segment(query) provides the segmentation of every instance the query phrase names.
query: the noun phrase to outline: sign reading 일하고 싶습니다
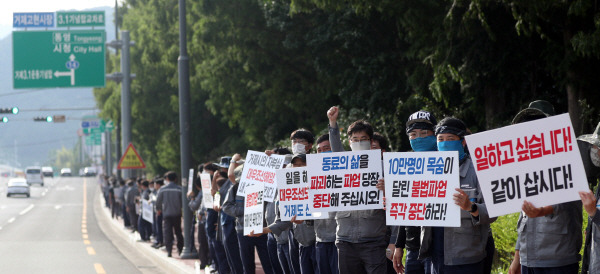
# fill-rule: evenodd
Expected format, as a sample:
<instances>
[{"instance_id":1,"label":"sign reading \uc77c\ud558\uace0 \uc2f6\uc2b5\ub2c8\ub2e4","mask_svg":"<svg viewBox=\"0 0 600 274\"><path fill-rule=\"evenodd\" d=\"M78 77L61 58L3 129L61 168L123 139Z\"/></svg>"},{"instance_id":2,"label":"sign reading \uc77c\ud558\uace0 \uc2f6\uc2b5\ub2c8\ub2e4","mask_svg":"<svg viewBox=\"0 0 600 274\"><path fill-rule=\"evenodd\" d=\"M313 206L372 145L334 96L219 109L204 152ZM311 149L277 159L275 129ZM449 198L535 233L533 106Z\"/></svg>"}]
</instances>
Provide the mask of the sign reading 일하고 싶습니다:
<instances>
[{"instance_id":1,"label":"sign reading \uc77c\ud558\uace0 \uc2f6\uc2b5\ub2c8\ub2e4","mask_svg":"<svg viewBox=\"0 0 600 274\"><path fill-rule=\"evenodd\" d=\"M270 156L266 155L265 153L249 150L246 157L241 177L237 195L244 196L245 190L248 186L257 184L264 185L264 200L268 202L272 202L275 196L277 189L277 184L275 178L275 171L283 167L285 159L285 155L278 155L274 154Z\"/></svg>"},{"instance_id":2,"label":"sign reading \uc77c\ud558\uace0 \uc2f6\uc2b5\ub2c8\ub2e4","mask_svg":"<svg viewBox=\"0 0 600 274\"><path fill-rule=\"evenodd\" d=\"M460 184L458 152L411 152L403 153L395 152L393 153L384 153L384 171L386 194L386 221L388 225L432 226L445 227L460 227L460 208L454 204L453 195Z\"/></svg>"},{"instance_id":3,"label":"sign reading \uc77c\ud558\uace0 \uc2f6\uc2b5\ub2c8\ub2e4","mask_svg":"<svg viewBox=\"0 0 600 274\"><path fill-rule=\"evenodd\" d=\"M307 168L305 167L300 167L298 168L288 168L277 170L276 175L278 185L279 197L279 204L280 216L282 221L289 221L295 215L297 220L323 219L328 217L328 213L314 212L309 201L309 196L308 192L309 186Z\"/></svg>"},{"instance_id":4,"label":"sign reading \uc77c\ud558\uace0 \uc2f6\uc2b5\ub2c8\ub2e4","mask_svg":"<svg viewBox=\"0 0 600 274\"><path fill-rule=\"evenodd\" d=\"M587 181L572 125L568 113L555 116L518 124L467 136L465 136L490 217L498 216L521 211L523 201L527 200L537 207L562 203L581 199L577 191L588 191Z\"/></svg>"},{"instance_id":5,"label":"sign reading \uc77c\ud558\uace0 \uc2f6\uc2b5\ub2c8\ub2e4","mask_svg":"<svg viewBox=\"0 0 600 274\"><path fill-rule=\"evenodd\" d=\"M320 212L329 212L355 210L383 209L383 193L376 189L376 185L381 177L382 167L380 150L366 150L364 151L341 152L333 153L307 154L308 176L310 186L309 193L309 201L313 209Z\"/></svg>"},{"instance_id":6,"label":"sign reading \uc77c\ud558\uace0 \uc2f6\uc2b5\ub2c8\ub2e4","mask_svg":"<svg viewBox=\"0 0 600 274\"><path fill-rule=\"evenodd\" d=\"M255 234L262 233L263 227L263 204L264 202L263 197L264 189L264 185L256 184L251 186L247 186L246 190L244 202L244 235L249 235L252 230Z\"/></svg>"}]
</instances>

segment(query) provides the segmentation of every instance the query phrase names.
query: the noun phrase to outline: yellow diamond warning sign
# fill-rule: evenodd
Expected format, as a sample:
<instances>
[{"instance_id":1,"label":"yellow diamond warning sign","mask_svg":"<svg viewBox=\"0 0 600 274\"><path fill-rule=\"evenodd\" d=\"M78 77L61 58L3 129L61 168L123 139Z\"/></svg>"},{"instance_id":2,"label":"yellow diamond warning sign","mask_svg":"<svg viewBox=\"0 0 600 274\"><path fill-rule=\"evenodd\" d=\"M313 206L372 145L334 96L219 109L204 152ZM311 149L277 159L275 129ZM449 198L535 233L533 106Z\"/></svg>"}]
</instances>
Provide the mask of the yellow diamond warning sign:
<instances>
[{"instance_id":1,"label":"yellow diamond warning sign","mask_svg":"<svg viewBox=\"0 0 600 274\"><path fill-rule=\"evenodd\" d=\"M133 144L130 143L127 148L125 152L120 160L118 165L117 168L120 169L142 169L146 167L145 164L134 147Z\"/></svg>"}]
</instances>

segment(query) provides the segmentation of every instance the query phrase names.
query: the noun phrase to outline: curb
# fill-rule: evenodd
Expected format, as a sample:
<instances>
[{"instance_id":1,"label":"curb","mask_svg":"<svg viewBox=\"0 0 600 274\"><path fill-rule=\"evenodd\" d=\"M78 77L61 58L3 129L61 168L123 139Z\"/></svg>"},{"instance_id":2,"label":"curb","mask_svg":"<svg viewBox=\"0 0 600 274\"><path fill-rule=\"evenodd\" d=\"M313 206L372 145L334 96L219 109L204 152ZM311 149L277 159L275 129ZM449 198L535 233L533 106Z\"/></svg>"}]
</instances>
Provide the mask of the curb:
<instances>
[{"instance_id":1,"label":"curb","mask_svg":"<svg viewBox=\"0 0 600 274\"><path fill-rule=\"evenodd\" d=\"M196 260L193 265L185 264L183 259L173 258L168 258L164 250L155 249L148 243L136 241L140 238L139 233L132 233L123 227L122 223L112 218L109 213L102 204L104 198L100 190L100 194L95 196L93 204L93 211L96 218L101 229L106 236L125 257L137 266L142 273L193 273L200 274L205 272L199 269L199 262ZM140 267L148 264L148 263L156 265L158 267ZM97 185L97 191L100 188Z\"/></svg>"}]
</instances>

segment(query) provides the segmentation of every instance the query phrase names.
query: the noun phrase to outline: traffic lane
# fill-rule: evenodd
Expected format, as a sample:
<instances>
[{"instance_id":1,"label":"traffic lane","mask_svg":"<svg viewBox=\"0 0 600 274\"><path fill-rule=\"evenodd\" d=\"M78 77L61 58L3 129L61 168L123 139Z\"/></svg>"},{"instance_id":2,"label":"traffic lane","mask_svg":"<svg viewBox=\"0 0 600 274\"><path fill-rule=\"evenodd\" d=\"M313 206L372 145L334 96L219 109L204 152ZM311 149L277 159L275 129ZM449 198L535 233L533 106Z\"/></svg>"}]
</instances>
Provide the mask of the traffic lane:
<instances>
[{"instance_id":1,"label":"traffic lane","mask_svg":"<svg viewBox=\"0 0 600 274\"><path fill-rule=\"evenodd\" d=\"M20 216L25 214L39 203L42 202L42 198L46 195L50 188L55 184L55 180L45 180L45 186L34 185L30 187L30 197L26 197L25 195L14 195L10 197L6 197L7 189L7 179L3 182L0 182L0 229L13 222Z\"/></svg>"},{"instance_id":2,"label":"traffic lane","mask_svg":"<svg viewBox=\"0 0 600 274\"><path fill-rule=\"evenodd\" d=\"M136 267L124 258L110 243L98 229L91 211L91 202L86 191L84 196L84 178L70 178L62 180L61 178L48 194L27 213L19 217L0 231L0 255L0 265L5 273L28 273L32 272L55 273L101 273L109 271L123 273L139 273Z\"/></svg>"}]
</instances>

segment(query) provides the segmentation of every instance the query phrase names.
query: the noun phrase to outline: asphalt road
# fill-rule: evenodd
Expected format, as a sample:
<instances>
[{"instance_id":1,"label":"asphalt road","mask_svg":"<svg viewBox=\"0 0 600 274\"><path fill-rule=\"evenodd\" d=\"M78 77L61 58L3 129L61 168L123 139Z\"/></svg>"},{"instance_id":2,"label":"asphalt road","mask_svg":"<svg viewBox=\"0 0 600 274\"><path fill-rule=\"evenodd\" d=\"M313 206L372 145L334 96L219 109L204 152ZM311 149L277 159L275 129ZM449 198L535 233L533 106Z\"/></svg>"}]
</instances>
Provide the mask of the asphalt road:
<instances>
[{"instance_id":1,"label":"asphalt road","mask_svg":"<svg viewBox=\"0 0 600 274\"><path fill-rule=\"evenodd\" d=\"M101 231L93 211L93 199L99 196L96 178L65 177L67 178L45 178L44 188L37 185L31 187L31 198L23 196L6 197L6 180L0 180L0 268L2 273L141 273L156 267L150 264L140 265L139 261L134 263L130 262Z\"/></svg>"}]
</instances>

